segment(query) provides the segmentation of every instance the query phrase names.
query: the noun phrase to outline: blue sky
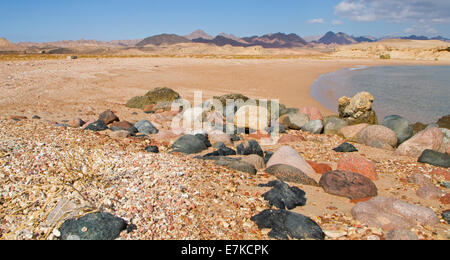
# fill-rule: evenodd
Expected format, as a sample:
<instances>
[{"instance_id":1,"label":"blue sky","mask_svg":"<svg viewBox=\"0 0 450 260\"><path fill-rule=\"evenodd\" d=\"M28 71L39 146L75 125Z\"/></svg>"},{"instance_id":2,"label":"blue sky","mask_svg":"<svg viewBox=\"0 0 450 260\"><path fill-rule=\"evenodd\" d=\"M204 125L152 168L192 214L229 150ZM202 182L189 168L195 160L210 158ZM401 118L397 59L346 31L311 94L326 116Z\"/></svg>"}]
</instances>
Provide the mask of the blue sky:
<instances>
[{"instance_id":1,"label":"blue sky","mask_svg":"<svg viewBox=\"0 0 450 260\"><path fill-rule=\"evenodd\" d=\"M323 34L328 31L343 32L353 35L372 35L378 37L389 35L408 35L412 34L432 36L441 35L450 38L450 0L283 0L165 0L34 0L2 0L0 4L0 37L5 37L11 41L46 41L88 39L105 40L142 38L161 33L173 33L184 35L201 28L208 33L214 35L224 32L242 36L260 35L277 32L296 33L302 36Z\"/></svg>"}]
</instances>

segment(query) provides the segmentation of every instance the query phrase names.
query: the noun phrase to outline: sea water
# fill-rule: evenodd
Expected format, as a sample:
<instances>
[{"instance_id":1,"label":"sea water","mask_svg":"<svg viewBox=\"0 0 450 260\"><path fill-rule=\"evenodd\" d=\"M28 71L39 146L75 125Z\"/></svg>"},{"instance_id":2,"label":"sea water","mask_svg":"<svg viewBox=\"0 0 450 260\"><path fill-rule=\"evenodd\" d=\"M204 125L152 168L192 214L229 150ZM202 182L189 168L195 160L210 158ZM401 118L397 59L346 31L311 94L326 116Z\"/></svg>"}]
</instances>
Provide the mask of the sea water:
<instances>
[{"instance_id":1,"label":"sea water","mask_svg":"<svg viewBox=\"0 0 450 260\"><path fill-rule=\"evenodd\" d=\"M359 66L351 69L342 69L338 71L320 76L312 86L312 96L332 111L338 111L338 99L343 96L352 97L359 92L366 91L371 93L375 97L374 107L380 122L388 115L400 115L406 118L412 122L433 123L443 116L450 114L450 66L391 66L373 67Z\"/></svg>"}]
</instances>

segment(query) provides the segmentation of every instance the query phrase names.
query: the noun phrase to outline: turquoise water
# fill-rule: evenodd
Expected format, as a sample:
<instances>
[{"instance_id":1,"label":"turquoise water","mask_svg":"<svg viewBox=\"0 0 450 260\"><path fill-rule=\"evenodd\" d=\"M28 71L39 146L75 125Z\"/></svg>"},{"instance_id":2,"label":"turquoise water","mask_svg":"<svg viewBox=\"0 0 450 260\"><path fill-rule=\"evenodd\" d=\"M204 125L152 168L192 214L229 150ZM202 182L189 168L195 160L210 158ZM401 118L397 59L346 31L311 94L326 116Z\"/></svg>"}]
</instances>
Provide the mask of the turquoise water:
<instances>
[{"instance_id":1,"label":"turquoise water","mask_svg":"<svg viewBox=\"0 0 450 260\"><path fill-rule=\"evenodd\" d=\"M338 99L343 96L351 97L359 92L366 91L370 92L375 98L374 108L381 122L385 116L395 114L403 116L410 120L413 123L417 122L430 123L436 122L440 118L450 113L450 66L398 66L370 67L359 66L361 67L349 69L344 69L328 74L323 75L316 81L312 87L312 96L333 111L338 111Z\"/></svg>"}]
</instances>

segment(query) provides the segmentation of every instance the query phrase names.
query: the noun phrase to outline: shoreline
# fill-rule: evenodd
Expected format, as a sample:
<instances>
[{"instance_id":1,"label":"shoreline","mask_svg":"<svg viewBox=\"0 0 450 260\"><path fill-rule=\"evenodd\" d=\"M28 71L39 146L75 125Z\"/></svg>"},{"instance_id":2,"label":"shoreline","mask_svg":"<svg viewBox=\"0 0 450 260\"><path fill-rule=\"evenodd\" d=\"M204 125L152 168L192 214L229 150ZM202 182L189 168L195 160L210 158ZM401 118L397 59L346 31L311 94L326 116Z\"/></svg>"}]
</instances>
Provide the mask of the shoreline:
<instances>
[{"instance_id":1,"label":"shoreline","mask_svg":"<svg viewBox=\"0 0 450 260\"><path fill-rule=\"evenodd\" d=\"M299 108L303 106L317 107L324 116L336 114L311 96L311 91L314 83L320 76L346 68L351 68L359 65L366 66L450 65L444 62L417 61L354 59L310 59L226 60L222 59L166 58L113 58L106 59L52 60L42 61L0 62L0 85L5 86L4 90L0 95L0 111L4 114L18 114L31 117L36 114L42 114L50 120L69 120L75 117L90 117L90 114L107 109L115 110L119 116L129 117L132 112L143 112L126 108L124 104L133 97L143 95L151 89L158 87L169 87L180 93L182 97L190 101L194 101L194 91L202 90L204 100L223 94L238 93L254 98L277 99L288 107ZM139 121L142 116L138 116L130 119Z\"/></svg>"}]
</instances>

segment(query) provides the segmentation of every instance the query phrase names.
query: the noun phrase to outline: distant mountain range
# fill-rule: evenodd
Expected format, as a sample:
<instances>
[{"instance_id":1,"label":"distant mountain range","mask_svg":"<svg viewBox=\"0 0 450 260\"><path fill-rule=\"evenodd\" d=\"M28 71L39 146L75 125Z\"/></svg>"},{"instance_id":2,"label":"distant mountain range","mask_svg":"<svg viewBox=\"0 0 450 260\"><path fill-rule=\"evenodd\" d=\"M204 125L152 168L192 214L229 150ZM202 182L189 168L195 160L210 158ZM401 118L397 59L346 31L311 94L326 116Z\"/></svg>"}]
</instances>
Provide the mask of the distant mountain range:
<instances>
[{"instance_id":1,"label":"distant mountain range","mask_svg":"<svg viewBox=\"0 0 450 260\"><path fill-rule=\"evenodd\" d=\"M15 44L8 41L4 38L0 38L0 51L22 51L31 49L36 50L43 49L48 50L54 48L74 48L78 47L93 48L102 48L106 49L110 48L141 47L148 45L160 46L161 45L171 45L183 43L201 43L219 46L231 45L237 47L243 47L260 46L266 48L291 48L312 47L322 45L346 45L355 44L363 42L374 42L386 39L425 40L437 40L450 42L450 39L441 36L433 37L419 36L413 35L405 37L397 36L390 36L377 39L377 38L369 36L351 36L342 32L336 33L330 31L323 35L314 35L303 38L296 34L276 33L259 36L243 37L241 38L231 34L222 33L215 37L208 34L202 30L197 30L188 35L182 36L174 34L162 34L149 37L144 39L124 40L116 40L107 42L92 40L63 41L43 43L26 42L22 42Z\"/></svg>"}]
</instances>

